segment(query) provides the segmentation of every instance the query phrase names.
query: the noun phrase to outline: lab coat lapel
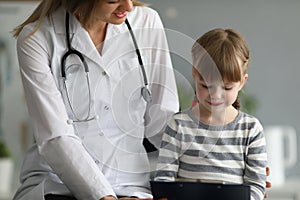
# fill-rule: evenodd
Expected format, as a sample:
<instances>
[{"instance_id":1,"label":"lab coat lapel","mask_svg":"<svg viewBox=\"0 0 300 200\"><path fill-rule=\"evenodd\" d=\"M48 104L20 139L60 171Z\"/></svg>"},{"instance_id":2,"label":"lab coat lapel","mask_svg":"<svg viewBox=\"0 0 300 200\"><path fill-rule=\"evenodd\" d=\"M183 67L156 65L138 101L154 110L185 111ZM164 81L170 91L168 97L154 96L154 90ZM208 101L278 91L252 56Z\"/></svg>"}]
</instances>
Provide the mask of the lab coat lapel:
<instances>
[{"instance_id":1,"label":"lab coat lapel","mask_svg":"<svg viewBox=\"0 0 300 200\"><path fill-rule=\"evenodd\" d=\"M124 23L119 25L108 24L105 40L103 44L102 55L101 57L99 53L88 33L80 24L74 16L72 18L73 22L72 25L74 26L73 37L71 41L71 44L73 48L77 50L90 59L99 64L103 67L105 68L105 65L104 58L107 57L106 54L111 45L117 45L116 42L116 38L120 34L125 32L123 31L127 31L126 26ZM70 24L70 28L72 31L71 26L71 22Z\"/></svg>"},{"instance_id":2,"label":"lab coat lapel","mask_svg":"<svg viewBox=\"0 0 300 200\"><path fill-rule=\"evenodd\" d=\"M115 37L119 34L128 31L125 23L119 25L115 25L109 24L107 28L106 39L105 37L104 45L102 51L103 56L102 58L93 43L88 33L81 25L74 15L70 15L70 39L72 48L76 49L90 60L94 62L104 68L105 68L105 63L103 57L107 57L104 55L108 52L109 56L111 54L108 50L111 45L120 45L116 44ZM66 30L65 29L65 15L66 13L64 9L60 8L59 10L55 12L52 16L52 20L56 34L63 34L65 39Z\"/></svg>"},{"instance_id":3,"label":"lab coat lapel","mask_svg":"<svg viewBox=\"0 0 300 200\"><path fill-rule=\"evenodd\" d=\"M96 63L101 64L102 62L102 60L99 54L88 33L81 25L74 16L72 19L70 18L70 22L72 21L72 23L70 23L70 30L71 36L70 35L71 41L71 46L75 49L80 52L89 59L95 62Z\"/></svg>"},{"instance_id":4,"label":"lab coat lapel","mask_svg":"<svg viewBox=\"0 0 300 200\"><path fill-rule=\"evenodd\" d=\"M100 56L95 47L92 41L89 36L88 32L84 29L74 15L70 15L69 21L69 25L70 35L69 37L71 42L71 46L89 59L99 64L101 64L101 60ZM64 40L65 40L66 36L66 30L65 17L66 13L64 9L62 8L61 8L52 15L53 20L52 20L56 34L60 35L61 34L65 35L63 36ZM66 44L66 41L62 42Z\"/></svg>"},{"instance_id":5,"label":"lab coat lapel","mask_svg":"<svg viewBox=\"0 0 300 200\"><path fill-rule=\"evenodd\" d=\"M126 26L124 23L119 25L108 24L107 29L105 40L103 46L102 53L104 56L107 52L110 46L117 45L121 45L119 44L115 44L117 39L116 37L120 36L120 34L124 33L126 30Z\"/></svg>"}]
</instances>

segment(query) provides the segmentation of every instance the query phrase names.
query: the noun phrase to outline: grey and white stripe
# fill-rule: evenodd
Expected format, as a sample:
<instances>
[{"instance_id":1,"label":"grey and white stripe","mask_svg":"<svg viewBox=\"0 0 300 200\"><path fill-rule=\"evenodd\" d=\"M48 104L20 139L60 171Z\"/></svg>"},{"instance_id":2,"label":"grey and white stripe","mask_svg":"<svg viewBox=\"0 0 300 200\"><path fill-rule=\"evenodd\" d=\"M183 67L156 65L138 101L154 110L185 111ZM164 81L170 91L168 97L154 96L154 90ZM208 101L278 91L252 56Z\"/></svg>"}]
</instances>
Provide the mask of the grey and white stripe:
<instances>
[{"instance_id":1,"label":"grey and white stripe","mask_svg":"<svg viewBox=\"0 0 300 200\"><path fill-rule=\"evenodd\" d=\"M172 181L176 178L215 180L231 183L242 183L251 185L251 199L255 200L259 200L263 199L266 179L265 170L267 163L267 156L263 128L259 120L254 117L240 111L236 119L232 122L224 126L210 126L203 123L193 116L190 109L178 113L173 116L165 130L162 140L157 167L156 180L167 180Z\"/></svg>"}]
</instances>

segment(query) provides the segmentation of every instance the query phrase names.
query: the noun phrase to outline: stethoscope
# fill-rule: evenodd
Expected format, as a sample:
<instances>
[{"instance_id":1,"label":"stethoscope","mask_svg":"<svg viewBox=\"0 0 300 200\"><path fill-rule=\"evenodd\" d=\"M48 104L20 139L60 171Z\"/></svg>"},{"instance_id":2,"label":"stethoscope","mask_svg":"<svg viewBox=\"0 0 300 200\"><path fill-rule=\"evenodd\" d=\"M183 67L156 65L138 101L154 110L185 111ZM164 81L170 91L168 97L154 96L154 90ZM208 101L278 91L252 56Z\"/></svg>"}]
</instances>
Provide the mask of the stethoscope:
<instances>
[{"instance_id":1,"label":"stethoscope","mask_svg":"<svg viewBox=\"0 0 300 200\"><path fill-rule=\"evenodd\" d=\"M69 119L67 124L73 124L73 122L85 122L98 119L99 115L91 116L91 106L92 102L90 85L89 72L89 68L85 60L83 54L73 48L72 47L70 42L69 13L67 12L66 11L65 22L67 48L67 52L62 56L61 63L61 75L64 81L64 85L66 93L67 101L68 103L74 118L73 120ZM79 57L83 65L85 73L86 73L86 80L88 88L88 92L89 106L88 111L86 116L82 118L79 118L75 113L72 105L70 100L69 93L66 86L66 62L67 58L71 55L75 55ZM125 21L133 41L136 51L136 53L138 57L138 61L141 68L143 78L144 82L144 85L141 89L141 94L144 100L148 103L152 101L152 97L150 92L148 88L148 82L145 69L139 49L134 35L131 27L127 19Z\"/></svg>"}]
</instances>

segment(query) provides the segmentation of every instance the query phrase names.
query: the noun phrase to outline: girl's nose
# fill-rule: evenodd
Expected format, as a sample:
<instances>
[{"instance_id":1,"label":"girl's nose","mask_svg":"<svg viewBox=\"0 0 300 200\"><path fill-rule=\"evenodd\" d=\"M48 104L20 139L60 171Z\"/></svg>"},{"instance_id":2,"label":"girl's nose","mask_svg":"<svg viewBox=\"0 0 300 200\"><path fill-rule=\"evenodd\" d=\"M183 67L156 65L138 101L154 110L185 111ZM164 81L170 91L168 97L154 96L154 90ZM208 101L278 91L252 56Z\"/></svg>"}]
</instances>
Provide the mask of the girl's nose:
<instances>
[{"instance_id":1,"label":"girl's nose","mask_svg":"<svg viewBox=\"0 0 300 200\"><path fill-rule=\"evenodd\" d=\"M223 88L221 87L214 87L209 91L210 93L211 98L215 99L219 99L223 98L225 93Z\"/></svg>"}]
</instances>

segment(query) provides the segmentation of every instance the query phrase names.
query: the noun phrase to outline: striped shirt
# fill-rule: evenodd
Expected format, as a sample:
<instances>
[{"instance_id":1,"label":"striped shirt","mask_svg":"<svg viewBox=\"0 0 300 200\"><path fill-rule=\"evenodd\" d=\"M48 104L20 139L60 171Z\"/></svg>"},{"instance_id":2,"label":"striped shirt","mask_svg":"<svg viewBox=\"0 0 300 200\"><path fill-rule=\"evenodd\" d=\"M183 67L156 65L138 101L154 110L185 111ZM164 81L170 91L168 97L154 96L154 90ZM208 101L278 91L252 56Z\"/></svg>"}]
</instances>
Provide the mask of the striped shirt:
<instances>
[{"instance_id":1,"label":"striped shirt","mask_svg":"<svg viewBox=\"0 0 300 200\"><path fill-rule=\"evenodd\" d=\"M215 180L229 183L246 184L251 186L251 200L260 200L264 198L266 180L266 176L265 172L267 163L266 144L261 123L254 117L240 111L235 120L224 126L210 126L201 122L191 113L191 108L175 114L169 121L164 133L160 149L155 180L162 180L173 181L177 178L182 178L208 180Z\"/></svg>"}]
</instances>

